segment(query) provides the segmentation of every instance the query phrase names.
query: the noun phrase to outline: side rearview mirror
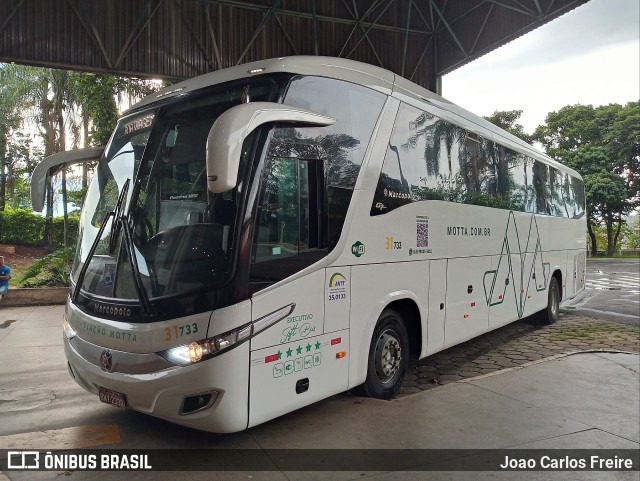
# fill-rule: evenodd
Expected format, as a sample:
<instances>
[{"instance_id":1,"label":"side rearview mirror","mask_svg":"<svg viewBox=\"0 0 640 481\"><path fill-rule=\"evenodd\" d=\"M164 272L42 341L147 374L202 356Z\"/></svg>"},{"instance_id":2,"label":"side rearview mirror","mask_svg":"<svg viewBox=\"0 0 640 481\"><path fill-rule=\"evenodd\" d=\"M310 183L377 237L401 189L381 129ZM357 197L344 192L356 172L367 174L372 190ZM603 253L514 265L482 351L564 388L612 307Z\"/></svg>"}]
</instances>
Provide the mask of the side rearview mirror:
<instances>
[{"instance_id":1,"label":"side rearview mirror","mask_svg":"<svg viewBox=\"0 0 640 481\"><path fill-rule=\"evenodd\" d=\"M243 143L248 135L261 125L268 123L284 123L296 125L319 126L327 126L335 123L335 119L324 115L289 105L269 102L253 102L235 106L221 114L211 128L207 139L206 158L207 179L208 189L213 193L224 193L236 187Z\"/></svg>"},{"instance_id":2,"label":"side rearview mirror","mask_svg":"<svg viewBox=\"0 0 640 481\"><path fill-rule=\"evenodd\" d=\"M64 168L74 164L97 161L99 160L103 153L104 147L80 149L57 153L47 157L40 162L35 168L31 176L30 187L31 202L33 210L39 212L43 211L46 188L48 178L56 173L60 168Z\"/></svg>"}]
</instances>

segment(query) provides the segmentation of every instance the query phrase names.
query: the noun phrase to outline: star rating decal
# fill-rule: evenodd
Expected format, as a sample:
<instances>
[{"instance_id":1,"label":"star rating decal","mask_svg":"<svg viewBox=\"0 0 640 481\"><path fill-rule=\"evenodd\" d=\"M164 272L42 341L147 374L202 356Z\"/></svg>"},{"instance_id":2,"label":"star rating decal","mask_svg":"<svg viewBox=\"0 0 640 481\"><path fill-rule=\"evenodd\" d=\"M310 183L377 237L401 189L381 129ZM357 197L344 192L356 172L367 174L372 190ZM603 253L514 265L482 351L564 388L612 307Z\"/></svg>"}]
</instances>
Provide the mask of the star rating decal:
<instances>
[{"instance_id":1,"label":"star rating decal","mask_svg":"<svg viewBox=\"0 0 640 481\"><path fill-rule=\"evenodd\" d=\"M315 350L320 350L322 346L322 345L319 340L315 344L307 343L307 345L301 345L299 344L295 349L296 354L298 355L302 354L303 350L306 352L311 352L315 346ZM290 348L285 352L287 353L287 357L291 357L293 354L293 350L294 349Z\"/></svg>"},{"instance_id":2,"label":"star rating decal","mask_svg":"<svg viewBox=\"0 0 640 481\"><path fill-rule=\"evenodd\" d=\"M311 362L310 366L305 365L305 369L308 367L312 367L320 364L321 352L316 351L321 351L322 343L317 339L315 343L307 342L307 344L298 344L297 347L287 346L288 347L285 351L279 350L275 354L268 355L263 359L266 364L282 360L284 354L286 353L286 358L291 358L295 355L303 355L303 353L310 353L313 351L317 352L312 356L316 356L312 361L308 361L307 358L311 359L311 356L305 356L305 363ZM282 365L280 362L274 369L274 377L278 377L282 371ZM286 361L285 364L295 362L292 360L290 361ZM303 358L299 358L295 360L297 362ZM289 374L290 370L285 372L285 374ZM333 345L334 341L330 343Z\"/></svg>"}]
</instances>

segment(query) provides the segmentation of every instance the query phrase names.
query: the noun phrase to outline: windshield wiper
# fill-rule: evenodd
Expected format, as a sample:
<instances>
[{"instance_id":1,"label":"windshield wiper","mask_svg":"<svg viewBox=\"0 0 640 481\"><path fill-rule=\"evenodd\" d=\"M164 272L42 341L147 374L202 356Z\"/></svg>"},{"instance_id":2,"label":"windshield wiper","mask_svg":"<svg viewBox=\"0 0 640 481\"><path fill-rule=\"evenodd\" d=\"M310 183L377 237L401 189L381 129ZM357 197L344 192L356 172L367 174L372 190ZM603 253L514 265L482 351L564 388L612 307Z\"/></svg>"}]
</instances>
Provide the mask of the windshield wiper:
<instances>
[{"instance_id":1,"label":"windshield wiper","mask_svg":"<svg viewBox=\"0 0 640 481\"><path fill-rule=\"evenodd\" d=\"M120 194L114 210L106 214L101 225L96 237L91 246L84 264L79 274L72 297L72 301L76 304L87 271L110 217L113 217L108 250L110 255L113 252L121 229L124 234L123 238L131 261L132 270L134 275L134 286L145 315L152 316L154 313L146 291L143 285L132 239L130 228L127 217L121 214L125 196L131 180L127 179Z\"/></svg>"},{"instance_id":2,"label":"windshield wiper","mask_svg":"<svg viewBox=\"0 0 640 481\"><path fill-rule=\"evenodd\" d=\"M124 233L124 240L131 261L135 288L145 314L151 316L155 314L153 310L147 294L142 282L133 244L129 225L125 216L113 220L112 228L112 232L114 232L113 224L120 224L117 230L122 229ZM72 297L72 301L76 304L78 296L89 266L110 217L115 217L115 212L113 211L106 214L104 218L101 226L93 243L92 244L84 264L79 274Z\"/></svg>"},{"instance_id":3,"label":"windshield wiper","mask_svg":"<svg viewBox=\"0 0 640 481\"><path fill-rule=\"evenodd\" d=\"M117 202L113 211L114 218L111 229L108 250L109 256L113 253L119 234L121 223L117 221L121 216L122 207L130 184L130 179L127 179L118 198Z\"/></svg>"},{"instance_id":4,"label":"windshield wiper","mask_svg":"<svg viewBox=\"0 0 640 481\"><path fill-rule=\"evenodd\" d=\"M113 211L105 214L104 218L96 236L88 252L87 257L79 274L74 291L72 297L72 302L76 304L79 293L81 285L82 285L91 260L100 241L103 233L110 217L115 216ZM113 229L113 223L112 225L112 231Z\"/></svg>"},{"instance_id":5,"label":"windshield wiper","mask_svg":"<svg viewBox=\"0 0 640 481\"><path fill-rule=\"evenodd\" d=\"M132 238L131 228L128 222L127 216L123 216L115 220L115 222L120 224L124 234L124 239L131 262L132 269L134 276L134 284L138 297L141 302L145 315L151 315L155 314L149 301L148 295L142 281L135 250L134 244Z\"/></svg>"}]
</instances>

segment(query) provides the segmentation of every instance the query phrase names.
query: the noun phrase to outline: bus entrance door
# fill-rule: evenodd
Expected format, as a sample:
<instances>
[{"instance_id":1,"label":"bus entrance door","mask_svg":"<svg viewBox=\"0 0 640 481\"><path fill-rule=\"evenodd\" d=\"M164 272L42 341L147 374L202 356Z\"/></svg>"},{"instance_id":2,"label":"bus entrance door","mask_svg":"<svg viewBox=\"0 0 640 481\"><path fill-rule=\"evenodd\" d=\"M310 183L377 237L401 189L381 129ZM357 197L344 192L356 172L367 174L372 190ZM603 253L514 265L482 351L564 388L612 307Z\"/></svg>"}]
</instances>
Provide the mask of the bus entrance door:
<instances>
[{"instance_id":1,"label":"bus entrance door","mask_svg":"<svg viewBox=\"0 0 640 481\"><path fill-rule=\"evenodd\" d=\"M252 301L252 320L259 326L264 318L269 323L269 316L284 317L252 339L250 363L249 428L278 416L346 390L348 381L348 359L338 354L349 346L348 330L326 333L324 329L324 318L325 270L322 269L262 294L255 294Z\"/></svg>"}]
</instances>

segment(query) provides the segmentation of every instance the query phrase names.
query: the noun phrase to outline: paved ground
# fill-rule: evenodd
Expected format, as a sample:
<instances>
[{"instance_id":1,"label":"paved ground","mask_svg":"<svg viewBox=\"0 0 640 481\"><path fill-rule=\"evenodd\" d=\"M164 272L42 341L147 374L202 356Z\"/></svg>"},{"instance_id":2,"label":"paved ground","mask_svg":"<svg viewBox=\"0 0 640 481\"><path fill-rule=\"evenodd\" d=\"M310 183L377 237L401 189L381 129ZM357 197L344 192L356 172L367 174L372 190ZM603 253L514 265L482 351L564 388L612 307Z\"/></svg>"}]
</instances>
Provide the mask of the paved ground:
<instances>
[{"instance_id":1,"label":"paved ground","mask_svg":"<svg viewBox=\"0 0 640 481\"><path fill-rule=\"evenodd\" d=\"M555 355L584 351L640 352L640 327L626 323L590 317L563 310L558 321L552 325L542 325L532 318L526 318L411 364L398 397L405 396L462 380L525 364ZM11 326L33 315L33 307L5 307L0 313L0 341L9 334ZM57 326L63 310L63 306L43 306L39 308L39 316L46 312L56 326L46 327L47 333L57 337L61 328ZM38 343L40 337L36 335L30 343Z\"/></svg>"},{"instance_id":2,"label":"paved ground","mask_svg":"<svg viewBox=\"0 0 640 481\"><path fill-rule=\"evenodd\" d=\"M578 313L602 319L613 319L635 325L640 324L640 259L587 259L587 279L585 292L567 304Z\"/></svg>"},{"instance_id":3,"label":"paved ground","mask_svg":"<svg viewBox=\"0 0 640 481\"><path fill-rule=\"evenodd\" d=\"M523 365L549 357L582 351L598 351L640 353L640 326L612 320L602 319L576 314L571 310L562 309L559 321L552 325L539 324L533 317L526 318L416 362L412 362L398 397L402 397L459 381ZM38 308L26 307L5 307L0 313L0 342L12 331L11 327L26 319L43 318L50 319L46 327L41 327L31 339L23 338L27 345L42 345L43 340L42 334L58 337L60 330L59 324L64 306L43 306Z\"/></svg>"},{"instance_id":4,"label":"paved ground","mask_svg":"<svg viewBox=\"0 0 640 481\"><path fill-rule=\"evenodd\" d=\"M172 466L182 460L187 471L193 464L185 465L180 453L197 454L183 449L230 449L235 456L244 456L242 449L252 449L251 453L269 456L269 449L293 449L305 456L317 456L317 448L332 449L320 461L338 471L299 471L283 468L279 460L269 457L270 467L251 470L220 472L208 459L208 452L194 461L201 471L136 473L65 471L36 472L0 471L0 481L113 480L232 480L280 480L284 481L421 479L478 480L559 480L638 481L638 472L534 472L460 471L460 463L473 462L476 453L502 453L521 449L527 457L536 449L585 449L588 454L603 453L602 449L621 449L624 456L639 452L639 362L637 354L601 352L563 356L563 352L593 349L639 351L639 327L564 312L555 326L542 326L527 318L414 364L398 399L391 402L363 398L345 392L244 432L226 435L198 432L131 411L123 411L103 404L77 386L66 372L60 329L63 306L0 309L0 466L2 449L29 449L56 450L68 448L173 449L158 454ZM419 450L407 458L376 458L379 452L370 449ZM359 462L347 449L357 449L356 455L375 456L372 462ZM455 457L455 461L433 460L433 456ZM445 468L429 463L448 462Z\"/></svg>"},{"instance_id":5,"label":"paved ground","mask_svg":"<svg viewBox=\"0 0 640 481\"><path fill-rule=\"evenodd\" d=\"M399 395L406 395L434 388L438 386L521 365L559 354L588 350L622 351L636 353L640 352L640 327L628 324L578 315L562 311L559 321L552 325L541 325L531 318L526 318L412 364Z\"/></svg>"}]
</instances>

